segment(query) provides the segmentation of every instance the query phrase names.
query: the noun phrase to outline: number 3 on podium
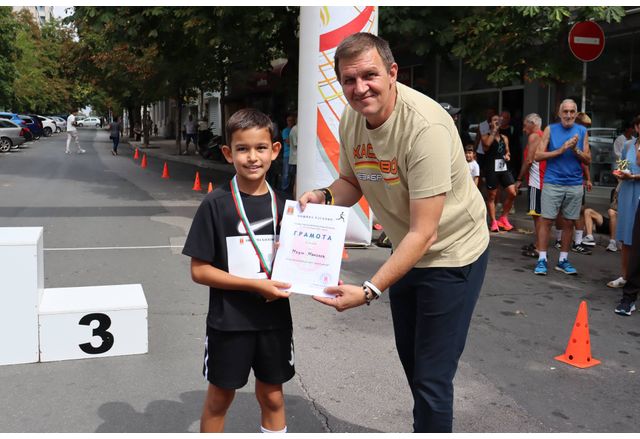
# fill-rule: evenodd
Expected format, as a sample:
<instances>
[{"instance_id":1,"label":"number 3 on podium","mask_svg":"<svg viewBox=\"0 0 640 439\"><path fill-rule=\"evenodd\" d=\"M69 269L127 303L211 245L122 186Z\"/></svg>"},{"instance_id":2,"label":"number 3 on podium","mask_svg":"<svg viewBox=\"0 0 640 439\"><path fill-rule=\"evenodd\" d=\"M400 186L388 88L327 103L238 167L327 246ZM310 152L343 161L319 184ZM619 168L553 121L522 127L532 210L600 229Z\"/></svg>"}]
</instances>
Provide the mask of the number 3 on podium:
<instances>
[{"instance_id":1,"label":"number 3 on podium","mask_svg":"<svg viewBox=\"0 0 640 439\"><path fill-rule=\"evenodd\" d=\"M113 334L107 331L111 325L111 320L108 315L101 313L94 313L83 316L78 323L85 326L91 326L92 321L98 321L98 326L93 329L92 336L96 336L101 338L102 342L99 346L95 347L90 343L84 343L79 345L80 349L84 352L92 355L105 353L110 350L114 343L114 339Z\"/></svg>"}]
</instances>

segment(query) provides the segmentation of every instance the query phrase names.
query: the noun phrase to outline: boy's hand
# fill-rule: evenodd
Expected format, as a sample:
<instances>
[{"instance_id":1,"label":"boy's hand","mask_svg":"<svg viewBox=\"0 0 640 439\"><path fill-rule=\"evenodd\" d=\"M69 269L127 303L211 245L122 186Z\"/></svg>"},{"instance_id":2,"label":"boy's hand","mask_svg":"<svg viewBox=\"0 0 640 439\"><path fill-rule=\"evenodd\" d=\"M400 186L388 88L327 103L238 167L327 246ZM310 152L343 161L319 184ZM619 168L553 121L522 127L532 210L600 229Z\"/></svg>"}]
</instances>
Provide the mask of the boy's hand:
<instances>
[{"instance_id":1,"label":"boy's hand","mask_svg":"<svg viewBox=\"0 0 640 439\"><path fill-rule=\"evenodd\" d=\"M256 292L265 298L266 302L270 302L279 299L284 298L288 298L291 294L285 290L291 287L291 284L286 283L272 280L268 279L262 279L260 280L256 280L255 287L254 291Z\"/></svg>"}]
</instances>

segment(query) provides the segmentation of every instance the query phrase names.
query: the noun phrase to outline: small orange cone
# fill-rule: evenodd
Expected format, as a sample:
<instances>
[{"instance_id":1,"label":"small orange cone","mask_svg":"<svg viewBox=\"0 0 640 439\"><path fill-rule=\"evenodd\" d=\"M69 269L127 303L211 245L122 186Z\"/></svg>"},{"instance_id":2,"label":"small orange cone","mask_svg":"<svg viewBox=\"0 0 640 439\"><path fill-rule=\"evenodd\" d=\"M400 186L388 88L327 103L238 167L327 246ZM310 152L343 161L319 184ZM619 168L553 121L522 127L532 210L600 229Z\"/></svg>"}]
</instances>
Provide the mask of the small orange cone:
<instances>
[{"instance_id":1,"label":"small orange cone","mask_svg":"<svg viewBox=\"0 0 640 439\"><path fill-rule=\"evenodd\" d=\"M587 306L586 301L581 301L569 341L566 349L565 354L555 357L555 359L579 368L586 368L594 366L602 362L591 357L591 352L590 337L589 332Z\"/></svg>"},{"instance_id":2,"label":"small orange cone","mask_svg":"<svg viewBox=\"0 0 640 439\"><path fill-rule=\"evenodd\" d=\"M348 260L349 258L348 251L347 253L346 247L343 247L342 260Z\"/></svg>"},{"instance_id":3,"label":"small orange cone","mask_svg":"<svg viewBox=\"0 0 640 439\"><path fill-rule=\"evenodd\" d=\"M208 189L207 193L209 193L213 191L213 187L212 182L209 182Z\"/></svg>"},{"instance_id":4,"label":"small orange cone","mask_svg":"<svg viewBox=\"0 0 640 439\"><path fill-rule=\"evenodd\" d=\"M192 190L196 191L200 191L202 190L200 180L199 173L197 170L194 183Z\"/></svg>"},{"instance_id":5,"label":"small orange cone","mask_svg":"<svg viewBox=\"0 0 640 439\"><path fill-rule=\"evenodd\" d=\"M147 166L147 162L146 153L144 153L141 162L141 168L146 168Z\"/></svg>"},{"instance_id":6,"label":"small orange cone","mask_svg":"<svg viewBox=\"0 0 640 439\"><path fill-rule=\"evenodd\" d=\"M133 156L134 160L140 159L139 158L139 151L137 147L135 150L134 157Z\"/></svg>"},{"instance_id":7,"label":"small orange cone","mask_svg":"<svg viewBox=\"0 0 640 439\"><path fill-rule=\"evenodd\" d=\"M168 167L166 162L164 162L164 164L162 176L163 179L167 179L171 178L169 176Z\"/></svg>"}]
</instances>

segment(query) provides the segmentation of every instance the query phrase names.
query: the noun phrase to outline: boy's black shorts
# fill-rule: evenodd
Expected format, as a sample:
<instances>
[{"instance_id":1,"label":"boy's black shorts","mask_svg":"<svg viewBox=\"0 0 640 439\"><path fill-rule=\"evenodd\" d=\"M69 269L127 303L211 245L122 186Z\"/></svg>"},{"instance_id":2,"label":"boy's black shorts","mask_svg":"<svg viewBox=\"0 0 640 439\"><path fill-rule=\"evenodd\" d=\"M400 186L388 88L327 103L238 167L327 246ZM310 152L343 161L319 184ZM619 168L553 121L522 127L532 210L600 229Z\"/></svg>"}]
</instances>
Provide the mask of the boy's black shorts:
<instances>
[{"instance_id":1,"label":"boy's black shorts","mask_svg":"<svg viewBox=\"0 0 640 439\"><path fill-rule=\"evenodd\" d=\"M221 331L207 327L206 336L203 374L209 382L221 388L230 389L240 389L248 382L249 372L253 368L256 379L269 384L281 384L290 380L295 375L294 358L294 348L291 328L284 329L253 331Z\"/></svg>"}]
</instances>

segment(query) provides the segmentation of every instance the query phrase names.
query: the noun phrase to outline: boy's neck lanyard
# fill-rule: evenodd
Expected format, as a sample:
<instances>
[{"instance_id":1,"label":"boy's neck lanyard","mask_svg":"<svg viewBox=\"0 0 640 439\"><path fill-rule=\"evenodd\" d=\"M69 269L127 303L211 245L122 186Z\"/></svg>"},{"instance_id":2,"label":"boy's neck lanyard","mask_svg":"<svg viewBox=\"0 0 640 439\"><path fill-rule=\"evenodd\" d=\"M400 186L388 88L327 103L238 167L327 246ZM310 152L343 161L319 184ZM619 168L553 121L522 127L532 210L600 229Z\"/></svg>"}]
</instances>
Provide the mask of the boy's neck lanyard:
<instances>
[{"instance_id":1,"label":"boy's neck lanyard","mask_svg":"<svg viewBox=\"0 0 640 439\"><path fill-rule=\"evenodd\" d=\"M260 249L257 243L256 237L250 226L243 204L239 188L238 188L236 176L234 176L230 183L231 188L231 192L238 215L247 233L262 267L268 278L271 278L272 268L272 261L267 261ZM268 182L265 181L266 184L271 197L271 206L273 222L273 233L276 234L276 231L278 219L276 198L274 193Z\"/></svg>"}]
</instances>

